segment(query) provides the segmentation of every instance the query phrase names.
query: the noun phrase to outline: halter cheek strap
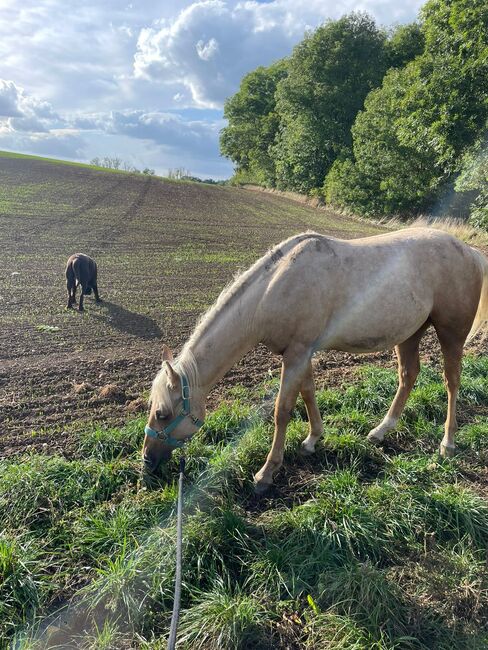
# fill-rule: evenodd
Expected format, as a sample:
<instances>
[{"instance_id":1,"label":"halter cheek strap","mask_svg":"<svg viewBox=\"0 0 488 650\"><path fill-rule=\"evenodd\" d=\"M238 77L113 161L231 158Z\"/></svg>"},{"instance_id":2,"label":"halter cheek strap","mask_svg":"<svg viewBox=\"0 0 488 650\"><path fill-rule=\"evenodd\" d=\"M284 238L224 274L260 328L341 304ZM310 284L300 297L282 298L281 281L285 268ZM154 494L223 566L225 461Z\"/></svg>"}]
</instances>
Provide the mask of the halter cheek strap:
<instances>
[{"instance_id":1,"label":"halter cheek strap","mask_svg":"<svg viewBox=\"0 0 488 650\"><path fill-rule=\"evenodd\" d=\"M190 418L193 424L198 428L202 426L204 422L191 414L190 409L190 393L188 381L184 375L181 376L182 388L182 409L177 417L173 420L165 427L161 431L157 431L146 425L144 431L147 436L163 441L164 443L176 448L180 448L185 444L186 440L175 439L170 433L186 418Z\"/></svg>"}]
</instances>

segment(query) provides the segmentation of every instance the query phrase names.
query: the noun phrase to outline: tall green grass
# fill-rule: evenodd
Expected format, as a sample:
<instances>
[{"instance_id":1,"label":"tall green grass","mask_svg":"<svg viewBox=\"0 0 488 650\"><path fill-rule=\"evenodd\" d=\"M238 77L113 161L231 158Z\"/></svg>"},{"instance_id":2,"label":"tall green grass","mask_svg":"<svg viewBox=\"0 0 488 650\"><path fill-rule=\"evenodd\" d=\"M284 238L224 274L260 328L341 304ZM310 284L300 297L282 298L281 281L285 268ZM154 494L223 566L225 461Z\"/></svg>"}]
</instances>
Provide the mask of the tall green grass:
<instances>
[{"instance_id":1,"label":"tall green grass","mask_svg":"<svg viewBox=\"0 0 488 650\"><path fill-rule=\"evenodd\" d=\"M421 375L397 432L390 435L383 449L368 445L364 434L381 419L396 389L395 372L368 367L345 390L324 390L317 395L326 431L314 457L302 457L299 447L308 430L300 403L288 431L284 465L270 494L258 502L253 494L252 475L262 465L272 439L272 426L267 409L259 406L277 388L273 385L251 392L241 389L215 411L184 451L188 468L185 492L184 556L180 648L310 648L314 649L481 648L487 645L488 593L486 558L488 543L488 507L482 469L488 454L488 427L481 410L488 404L488 366L485 359L466 359L459 410L476 413L458 432L459 455L451 460L436 456L446 401L440 376L430 368ZM138 481L142 418L120 430L96 429L81 432L73 458L36 454L0 461L0 635L6 648L14 637L17 648L46 647L36 640L35 624L74 597L67 613L65 639L83 624L82 648L164 648L172 607L175 558L175 509L178 450L163 472L156 489L149 492Z\"/></svg>"}]
</instances>

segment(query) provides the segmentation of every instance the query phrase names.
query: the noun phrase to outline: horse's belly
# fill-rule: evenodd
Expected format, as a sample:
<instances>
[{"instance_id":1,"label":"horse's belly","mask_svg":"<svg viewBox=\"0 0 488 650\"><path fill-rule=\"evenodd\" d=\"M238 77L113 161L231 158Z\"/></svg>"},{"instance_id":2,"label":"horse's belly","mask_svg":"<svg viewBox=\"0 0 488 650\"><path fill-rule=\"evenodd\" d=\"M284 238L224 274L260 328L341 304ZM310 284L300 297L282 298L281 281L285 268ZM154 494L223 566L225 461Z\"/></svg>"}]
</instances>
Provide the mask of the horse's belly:
<instances>
[{"instance_id":1,"label":"horse's belly","mask_svg":"<svg viewBox=\"0 0 488 650\"><path fill-rule=\"evenodd\" d=\"M347 318L342 319L338 318L329 324L320 342L320 349L332 349L355 353L364 353L381 351L391 349L411 336L423 325L428 318L430 309L418 309L414 313L380 314L358 314L353 321Z\"/></svg>"}]
</instances>

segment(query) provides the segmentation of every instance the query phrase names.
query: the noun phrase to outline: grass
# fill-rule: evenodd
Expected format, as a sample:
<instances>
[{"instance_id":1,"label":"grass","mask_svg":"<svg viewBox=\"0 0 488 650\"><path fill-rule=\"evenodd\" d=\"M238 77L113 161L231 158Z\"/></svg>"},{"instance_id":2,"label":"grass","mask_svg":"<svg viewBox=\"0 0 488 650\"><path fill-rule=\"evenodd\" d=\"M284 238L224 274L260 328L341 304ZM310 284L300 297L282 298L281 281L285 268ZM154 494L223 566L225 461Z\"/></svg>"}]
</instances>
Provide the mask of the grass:
<instances>
[{"instance_id":1,"label":"grass","mask_svg":"<svg viewBox=\"0 0 488 650\"><path fill-rule=\"evenodd\" d=\"M461 427L458 437L460 452L455 459L440 459L436 454L445 399L439 392L440 378L432 368L422 374L397 433L391 435L384 449L370 446L363 436L382 414L395 390L395 372L369 367L345 390L324 390L317 395L327 432L314 457L303 459L298 450L307 430L300 404L290 425L283 469L271 494L261 503L253 498L251 478L268 452L273 427L266 413L255 405L277 388L273 383L257 390L238 389L210 417L185 450L188 466L185 502L183 591L179 636L181 648L293 648L357 650L407 648L482 648L488 641L488 576L485 559L488 542L488 508L481 483L488 450L487 424L479 415ZM74 603L64 616L73 635L81 620L88 628L79 642L83 648L165 648L172 606L175 553L175 509L178 450L163 472L158 489L149 491L138 482L142 418L120 429L81 429L72 458L34 454L0 462L0 635L6 642L14 638L18 648L36 648L35 625L71 597ZM466 358L460 411L485 403L488 395L486 359Z\"/></svg>"},{"instance_id":2,"label":"grass","mask_svg":"<svg viewBox=\"0 0 488 650\"><path fill-rule=\"evenodd\" d=\"M91 164L61 159L52 158L29 154L23 154L15 152L5 151L1 150L0 153L0 157L10 159L31 160L35 160L54 164L67 165L77 167L92 169L99 171L112 172L116 173L129 174L129 172L119 169L118 170L105 167L96 166Z\"/></svg>"}]
</instances>

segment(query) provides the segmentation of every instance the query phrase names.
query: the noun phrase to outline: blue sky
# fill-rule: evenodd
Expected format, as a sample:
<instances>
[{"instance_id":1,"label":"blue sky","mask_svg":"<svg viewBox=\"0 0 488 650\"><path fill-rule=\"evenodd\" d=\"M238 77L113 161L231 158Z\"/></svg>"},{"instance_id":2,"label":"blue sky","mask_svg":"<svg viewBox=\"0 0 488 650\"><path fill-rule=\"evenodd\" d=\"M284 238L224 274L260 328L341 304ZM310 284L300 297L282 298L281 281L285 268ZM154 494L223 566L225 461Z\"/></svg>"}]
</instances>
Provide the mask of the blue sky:
<instances>
[{"instance_id":1,"label":"blue sky","mask_svg":"<svg viewBox=\"0 0 488 650\"><path fill-rule=\"evenodd\" d=\"M178 0L153 1L85 0L0 0L0 148L29 153L87 161L96 156L115 155L138 167L151 167L164 175L169 168L183 167L195 175L225 178L232 173L232 164L219 156L218 133L224 125L222 110L225 98L235 92L243 75L259 65L267 65L289 53L305 32L332 18L357 10L370 12L380 24L387 26L414 20L423 1L399 3L394 0L269 0L265 2L212 0L193 2Z\"/></svg>"}]
</instances>

